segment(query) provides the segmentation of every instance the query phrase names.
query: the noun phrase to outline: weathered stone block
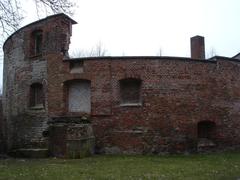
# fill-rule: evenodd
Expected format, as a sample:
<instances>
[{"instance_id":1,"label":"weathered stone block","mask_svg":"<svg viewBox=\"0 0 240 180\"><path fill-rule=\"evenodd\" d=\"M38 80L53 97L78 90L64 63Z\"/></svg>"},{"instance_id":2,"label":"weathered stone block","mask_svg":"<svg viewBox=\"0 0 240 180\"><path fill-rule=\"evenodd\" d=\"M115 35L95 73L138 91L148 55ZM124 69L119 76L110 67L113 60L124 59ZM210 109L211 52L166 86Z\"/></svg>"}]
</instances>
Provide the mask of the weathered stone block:
<instances>
[{"instance_id":1,"label":"weathered stone block","mask_svg":"<svg viewBox=\"0 0 240 180\"><path fill-rule=\"evenodd\" d=\"M82 123L87 120L80 118L82 117L76 118L69 118L69 120L66 116L63 120L63 118L54 118L54 120L50 122L49 135L49 146L50 152L52 156L68 158L80 158L92 155L94 152L95 142L95 138L93 132L93 130L91 124Z\"/></svg>"}]
</instances>

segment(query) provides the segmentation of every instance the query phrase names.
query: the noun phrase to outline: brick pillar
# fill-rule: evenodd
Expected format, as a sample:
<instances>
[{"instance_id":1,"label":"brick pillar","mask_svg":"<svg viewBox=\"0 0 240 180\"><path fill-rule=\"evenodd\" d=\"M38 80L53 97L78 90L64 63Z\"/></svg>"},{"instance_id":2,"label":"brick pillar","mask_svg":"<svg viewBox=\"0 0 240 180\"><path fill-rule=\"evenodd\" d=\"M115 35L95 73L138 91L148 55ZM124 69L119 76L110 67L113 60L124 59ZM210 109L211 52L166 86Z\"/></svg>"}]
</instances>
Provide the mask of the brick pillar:
<instances>
[{"instance_id":1,"label":"brick pillar","mask_svg":"<svg viewBox=\"0 0 240 180\"><path fill-rule=\"evenodd\" d=\"M194 59L205 59L205 48L204 37L200 36L195 36L191 38L191 58Z\"/></svg>"}]
</instances>

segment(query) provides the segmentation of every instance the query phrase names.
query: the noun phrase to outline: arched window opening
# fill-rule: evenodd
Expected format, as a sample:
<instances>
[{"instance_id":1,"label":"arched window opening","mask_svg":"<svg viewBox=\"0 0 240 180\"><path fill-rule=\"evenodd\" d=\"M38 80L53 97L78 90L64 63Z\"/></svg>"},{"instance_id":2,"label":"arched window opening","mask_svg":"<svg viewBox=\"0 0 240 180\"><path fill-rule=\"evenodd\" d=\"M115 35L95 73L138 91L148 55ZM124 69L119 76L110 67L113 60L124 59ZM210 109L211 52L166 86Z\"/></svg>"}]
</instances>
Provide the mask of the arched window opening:
<instances>
[{"instance_id":1,"label":"arched window opening","mask_svg":"<svg viewBox=\"0 0 240 180\"><path fill-rule=\"evenodd\" d=\"M141 80L139 79L130 78L126 79L120 80L120 99L121 105L140 105L141 103Z\"/></svg>"},{"instance_id":2,"label":"arched window opening","mask_svg":"<svg viewBox=\"0 0 240 180\"><path fill-rule=\"evenodd\" d=\"M213 122L209 121L202 121L198 123L198 138L201 139L213 139L215 131L215 126L217 125Z\"/></svg>"},{"instance_id":3,"label":"arched window opening","mask_svg":"<svg viewBox=\"0 0 240 180\"><path fill-rule=\"evenodd\" d=\"M37 30L33 32L32 35L32 44L31 42L32 46L32 55L38 55L42 54L43 46L43 34L42 30Z\"/></svg>"},{"instance_id":4,"label":"arched window opening","mask_svg":"<svg viewBox=\"0 0 240 180\"><path fill-rule=\"evenodd\" d=\"M91 82L87 80L81 80L77 81L73 81L69 83L68 84L68 111L70 112L89 113L91 112Z\"/></svg>"},{"instance_id":5,"label":"arched window opening","mask_svg":"<svg viewBox=\"0 0 240 180\"><path fill-rule=\"evenodd\" d=\"M35 83L31 85L30 88L30 107L43 107L44 103L44 96L43 89L43 85L39 83Z\"/></svg>"}]
</instances>

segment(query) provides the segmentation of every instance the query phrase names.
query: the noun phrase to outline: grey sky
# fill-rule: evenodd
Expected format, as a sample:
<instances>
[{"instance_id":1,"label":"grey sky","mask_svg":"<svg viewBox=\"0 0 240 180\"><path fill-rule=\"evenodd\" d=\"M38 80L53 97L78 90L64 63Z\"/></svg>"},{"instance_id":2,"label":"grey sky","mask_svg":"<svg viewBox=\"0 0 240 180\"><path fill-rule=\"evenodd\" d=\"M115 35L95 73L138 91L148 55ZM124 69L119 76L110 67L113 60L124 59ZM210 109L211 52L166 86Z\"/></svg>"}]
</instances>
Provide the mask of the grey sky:
<instances>
[{"instance_id":1,"label":"grey sky","mask_svg":"<svg viewBox=\"0 0 240 180\"><path fill-rule=\"evenodd\" d=\"M102 42L111 55L142 55L156 55L161 47L163 55L171 56L189 56L189 37L196 35L205 35L206 49L207 54L213 47L218 55L228 56L232 56L236 54L240 51L240 26L239 22L240 12L240 0L147 0L82 0L78 2L78 8L74 17L73 17L79 24L73 27L73 35L71 49L86 49L90 48L99 41Z\"/></svg>"},{"instance_id":2,"label":"grey sky","mask_svg":"<svg viewBox=\"0 0 240 180\"><path fill-rule=\"evenodd\" d=\"M189 50L190 36L199 35L205 36L206 53L209 53L213 48L218 55L227 56L232 56L240 52L240 26L239 22L240 12L240 0L100 0L76 0L77 5L75 14L72 18L79 23L73 27L73 35L71 41L71 50L83 49L87 50L92 48L100 41L108 51L110 55L155 55L162 49L162 55L171 56L190 56ZM30 0L26 0L21 3L27 1L26 12L26 17L25 24L29 23L37 19L37 16L33 16L35 10L33 5Z\"/></svg>"}]
</instances>

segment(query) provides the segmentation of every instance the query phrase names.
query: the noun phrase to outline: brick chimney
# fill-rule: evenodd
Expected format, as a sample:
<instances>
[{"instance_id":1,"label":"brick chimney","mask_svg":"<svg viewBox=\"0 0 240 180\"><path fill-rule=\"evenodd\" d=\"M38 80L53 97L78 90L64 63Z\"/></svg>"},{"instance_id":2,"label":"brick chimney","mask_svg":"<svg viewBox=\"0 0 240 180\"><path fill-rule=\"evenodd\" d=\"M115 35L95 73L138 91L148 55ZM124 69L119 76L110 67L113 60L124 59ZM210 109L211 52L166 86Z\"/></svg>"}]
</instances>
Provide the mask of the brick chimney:
<instances>
[{"instance_id":1,"label":"brick chimney","mask_svg":"<svg viewBox=\"0 0 240 180\"><path fill-rule=\"evenodd\" d=\"M191 58L194 59L205 59L205 48L204 37L200 36L195 36L191 38Z\"/></svg>"}]
</instances>

